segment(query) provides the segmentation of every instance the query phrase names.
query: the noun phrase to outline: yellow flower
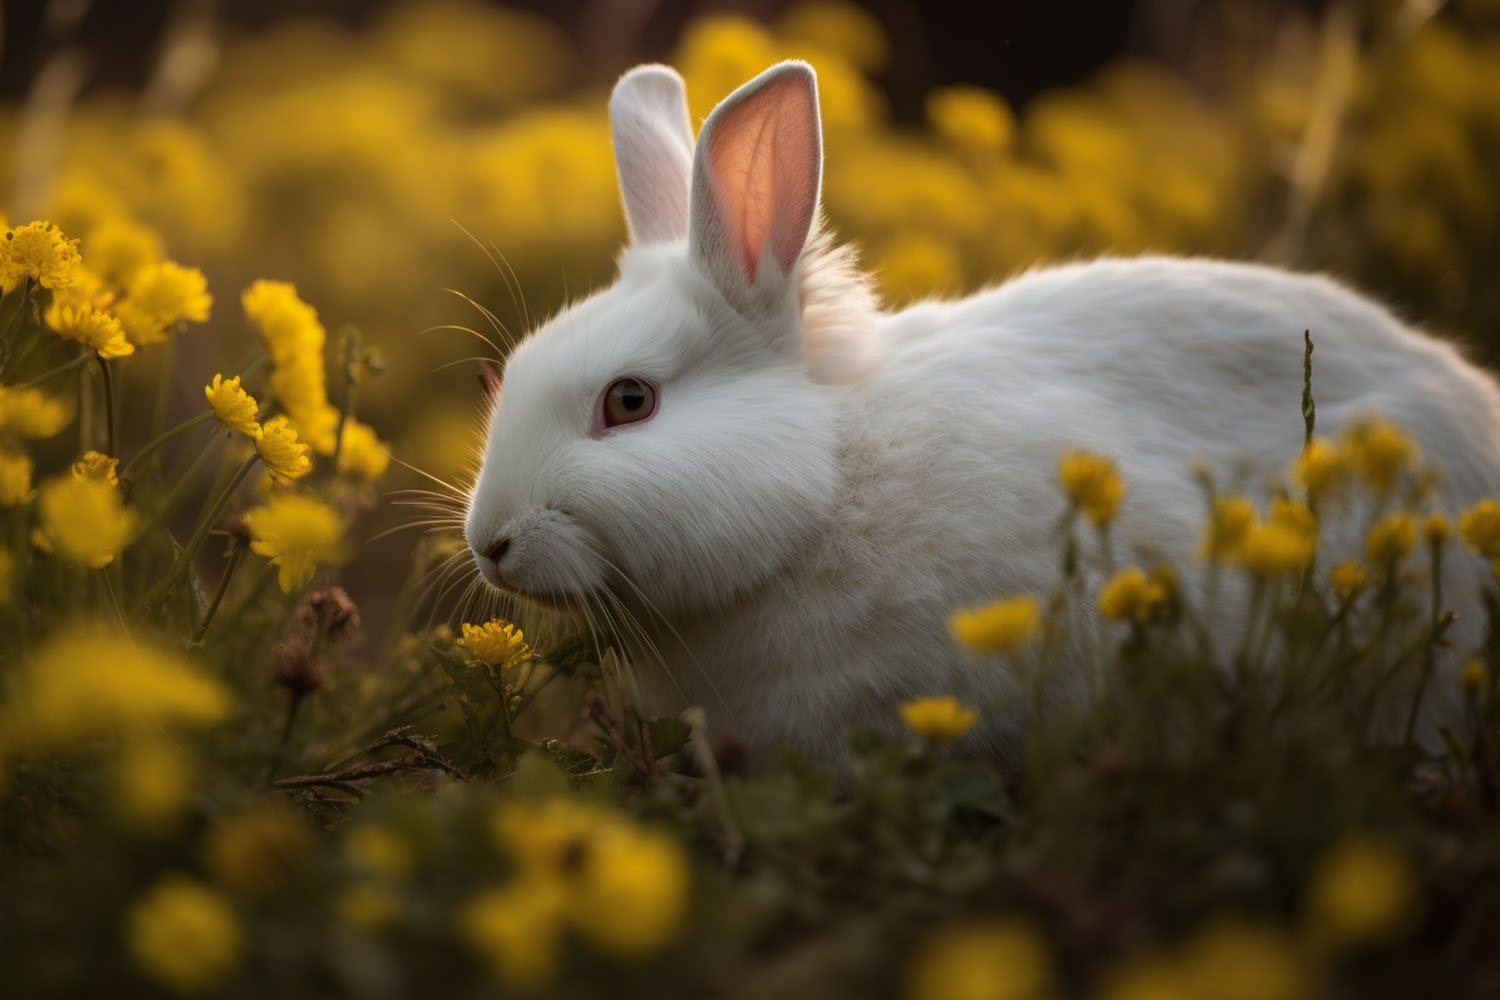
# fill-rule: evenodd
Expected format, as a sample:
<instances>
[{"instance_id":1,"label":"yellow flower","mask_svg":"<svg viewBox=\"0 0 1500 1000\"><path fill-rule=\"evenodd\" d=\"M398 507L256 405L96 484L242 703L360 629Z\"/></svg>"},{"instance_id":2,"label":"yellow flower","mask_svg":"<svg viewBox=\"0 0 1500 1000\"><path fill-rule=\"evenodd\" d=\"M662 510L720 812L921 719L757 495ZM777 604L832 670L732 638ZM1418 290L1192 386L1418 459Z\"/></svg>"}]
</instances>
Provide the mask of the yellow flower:
<instances>
[{"instance_id":1,"label":"yellow flower","mask_svg":"<svg viewBox=\"0 0 1500 1000\"><path fill-rule=\"evenodd\" d=\"M343 559L342 528L338 512L318 499L297 495L274 495L265 505L248 511L245 516L252 538L251 549L258 554L266 556L279 568L278 582L284 593L291 593L305 585L311 579L316 564L335 564Z\"/></svg>"},{"instance_id":2,"label":"yellow flower","mask_svg":"<svg viewBox=\"0 0 1500 1000\"><path fill-rule=\"evenodd\" d=\"M1218 1000L1311 1000L1313 994L1313 975L1305 959L1292 940L1278 928L1232 919L1219 919L1202 928L1186 946L1180 960L1180 974L1188 996Z\"/></svg>"},{"instance_id":3,"label":"yellow flower","mask_svg":"<svg viewBox=\"0 0 1500 1000\"><path fill-rule=\"evenodd\" d=\"M1040 613L1037 601L1029 594L999 599L980 607L956 611L951 615L949 623L951 633L958 642L971 650L982 652L1010 653L1033 637L1037 633Z\"/></svg>"},{"instance_id":4,"label":"yellow flower","mask_svg":"<svg viewBox=\"0 0 1500 1000\"><path fill-rule=\"evenodd\" d=\"M0 507L15 507L29 502L33 495L31 487L33 464L29 456L0 447Z\"/></svg>"},{"instance_id":5,"label":"yellow flower","mask_svg":"<svg viewBox=\"0 0 1500 1000\"><path fill-rule=\"evenodd\" d=\"M681 847L672 838L619 821L604 824L590 839L570 880L567 910L569 923L598 950L623 958L639 958L658 951L676 936L685 915L690 874Z\"/></svg>"},{"instance_id":6,"label":"yellow flower","mask_svg":"<svg viewBox=\"0 0 1500 1000\"><path fill-rule=\"evenodd\" d=\"M0 385L0 433L29 438L44 438L53 436L65 427L70 417L68 409L61 401L51 398L39 389L27 387L14 388Z\"/></svg>"},{"instance_id":7,"label":"yellow flower","mask_svg":"<svg viewBox=\"0 0 1500 1000\"><path fill-rule=\"evenodd\" d=\"M274 365L280 366L296 355L312 352L321 354L326 335L314 309L299 298L292 284L285 282L262 279L255 282L242 294L242 306L248 317L255 323Z\"/></svg>"},{"instance_id":8,"label":"yellow flower","mask_svg":"<svg viewBox=\"0 0 1500 1000\"><path fill-rule=\"evenodd\" d=\"M978 709L964 707L953 696L919 698L900 705L900 713L907 727L915 734L937 744L949 743L959 738L971 728L978 716Z\"/></svg>"},{"instance_id":9,"label":"yellow flower","mask_svg":"<svg viewBox=\"0 0 1500 1000\"><path fill-rule=\"evenodd\" d=\"M114 216L101 221L88 230L84 243L87 249L89 265L109 284L118 288L126 287L133 276L143 268L157 262L162 254L162 244L156 233L148 227L125 218Z\"/></svg>"},{"instance_id":10,"label":"yellow flower","mask_svg":"<svg viewBox=\"0 0 1500 1000\"><path fill-rule=\"evenodd\" d=\"M1484 662L1478 659L1472 659L1466 662L1460 673L1460 682L1463 689L1467 692L1476 696L1483 693L1487 682L1487 672Z\"/></svg>"},{"instance_id":11,"label":"yellow flower","mask_svg":"<svg viewBox=\"0 0 1500 1000\"><path fill-rule=\"evenodd\" d=\"M206 868L220 884L240 892L255 894L268 892L291 877L318 847L315 836L299 811L274 798L262 798L249 805L219 819L204 837L203 855Z\"/></svg>"},{"instance_id":12,"label":"yellow flower","mask_svg":"<svg viewBox=\"0 0 1500 1000\"><path fill-rule=\"evenodd\" d=\"M975 86L957 85L933 89L926 98L926 116L937 134L956 146L990 152L1001 152L1010 144L1014 130L1014 115L1002 97L991 91Z\"/></svg>"},{"instance_id":13,"label":"yellow flower","mask_svg":"<svg viewBox=\"0 0 1500 1000\"><path fill-rule=\"evenodd\" d=\"M1316 552L1316 539L1300 529L1285 523L1270 522L1252 525L1238 548L1236 559L1238 565L1252 575L1263 578L1300 574L1311 562Z\"/></svg>"},{"instance_id":14,"label":"yellow flower","mask_svg":"<svg viewBox=\"0 0 1500 1000\"><path fill-rule=\"evenodd\" d=\"M560 962L562 944L560 918L563 902L561 886L549 879L521 879L506 887L482 891L461 907L455 918L456 932L469 948L488 963L498 981L516 990L534 990L549 983L556 976Z\"/></svg>"},{"instance_id":15,"label":"yellow flower","mask_svg":"<svg viewBox=\"0 0 1500 1000\"><path fill-rule=\"evenodd\" d=\"M70 466L70 473L74 478L98 481L113 486L118 485L117 467L118 459L93 450L86 452Z\"/></svg>"},{"instance_id":16,"label":"yellow flower","mask_svg":"<svg viewBox=\"0 0 1500 1000\"><path fill-rule=\"evenodd\" d=\"M261 434L261 425L257 422L258 405L255 399L242 389L240 376L234 376L226 381L221 374L216 374L211 383L204 390L206 398L210 403L218 420L229 428L238 430L254 439Z\"/></svg>"},{"instance_id":17,"label":"yellow flower","mask_svg":"<svg viewBox=\"0 0 1500 1000\"><path fill-rule=\"evenodd\" d=\"M13 592L15 569L14 558L8 549L0 548L0 607L9 603L13 597ZM2 787L4 781L0 781ZM1 770L4 765L0 765Z\"/></svg>"},{"instance_id":18,"label":"yellow flower","mask_svg":"<svg viewBox=\"0 0 1500 1000\"><path fill-rule=\"evenodd\" d=\"M1358 596L1367 585L1367 575L1364 569L1359 563L1351 561L1342 561L1333 566L1328 573L1328 584L1341 601L1347 602Z\"/></svg>"},{"instance_id":19,"label":"yellow flower","mask_svg":"<svg viewBox=\"0 0 1500 1000\"><path fill-rule=\"evenodd\" d=\"M1424 520L1422 526L1422 533L1424 541L1431 547L1439 547L1446 544L1453 537L1453 527L1447 516L1440 512L1432 512Z\"/></svg>"},{"instance_id":20,"label":"yellow flower","mask_svg":"<svg viewBox=\"0 0 1500 1000\"><path fill-rule=\"evenodd\" d=\"M907 973L905 996L908 1000L1043 1000L1054 995L1052 964L1045 941L1029 926L1017 920L982 920L942 930L920 950Z\"/></svg>"},{"instance_id":21,"label":"yellow flower","mask_svg":"<svg viewBox=\"0 0 1500 1000\"><path fill-rule=\"evenodd\" d=\"M1390 844L1361 835L1340 842L1319 862L1308 889L1306 918L1308 933L1322 946L1336 949L1386 939L1410 917L1417 895L1417 879L1407 859Z\"/></svg>"},{"instance_id":22,"label":"yellow flower","mask_svg":"<svg viewBox=\"0 0 1500 1000\"><path fill-rule=\"evenodd\" d=\"M1343 458L1337 446L1328 438L1317 436L1308 443L1291 469L1291 477L1305 489L1309 501L1315 503L1335 490L1342 483L1347 471Z\"/></svg>"},{"instance_id":23,"label":"yellow flower","mask_svg":"<svg viewBox=\"0 0 1500 1000\"><path fill-rule=\"evenodd\" d=\"M1381 495L1389 494L1405 470L1419 459L1420 452L1416 444L1395 425L1381 418L1368 418L1352 423L1345 427L1341 436L1341 452L1347 462L1371 488Z\"/></svg>"},{"instance_id":24,"label":"yellow flower","mask_svg":"<svg viewBox=\"0 0 1500 1000\"><path fill-rule=\"evenodd\" d=\"M1371 564L1388 570L1407 556L1416 544L1417 527L1413 516L1405 512L1397 512L1385 516L1371 526L1366 537L1366 557Z\"/></svg>"},{"instance_id":25,"label":"yellow flower","mask_svg":"<svg viewBox=\"0 0 1500 1000\"><path fill-rule=\"evenodd\" d=\"M1109 524L1126 492L1125 483L1110 460L1100 455L1080 450L1071 450L1063 453L1059 460L1058 473L1061 486L1074 506L1082 510L1095 527L1103 527Z\"/></svg>"},{"instance_id":26,"label":"yellow flower","mask_svg":"<svg viewBox=\"0 0 1500 1000\"><path fill-rule=\"evenodd\" d=\"M0 285L9 290L28 278L49 289L65 287L72 282L74 271L81 262L77 239L67 239L55 225L44 221L36 221L7 231L0 245Z\"/></svg>"},{"instance_id":27,"label":"yellow flower","mask_svg":"<svg viewBox=\"0 0 1500 1000\"><path fill-rule=\"evenodd\" d=\"M12 717L3 721L22 747L47 748L73 746L115 733L155 734L165 725L207 725L221 721L229 714L229 693L216 682L198 673L186 660L169 648L143 642L104 627L72 626L37 650L19 677L11 704Z\"/></svg>"},{"instance_id":28,"label":"yellow flower","mask_svg":"<svg viewBox=\"0 0 1500 1000\"><path fill-rule=\"evenodd\" d=\"M1310 539L1315 545L1318 533L1318 522L1310 507L1300 501L1283 496L1277 496L1272 499L1267 522L1301 534Z\"/></svg>"},{"instance_id":29,"label":"yellow flower","mask_svg":"<svg viewBox=\"0 0 1500 1000\"><path fill-rule=\"evenodd\" d=\"M1500 504L1493 499L1483 499L1460 516L1458 528L1460 535L1468 547L1477 554L1493 559L1500 558Z\"/></svg>"},{"instance_id":30,"label":"yellow flower","mask_svg":"<svg viewBox=\"0 0 1500 1000\"><path fill-rule=\"evenodd\" d=\"M1167 598L1167 594L1161 584L1153 582L1144 571L1137 567L1127 567L1119 572L1107 582L1100 592L1098 601L1101 614L1110 620L1146 623L1155 611Z\"/></svg>"},{"instance_id":31,"label":"yellow flower","mask_svg":"<svg viewBox=\"0 0 1500 1000\"><path fill-rule=\"evenodd\" d=\"M1217 561L1233 558L1258 519L1254 506L1248 498L1238 496L1214 497L1210 514L1204 525L1198 553L1201 558L1211 561Z\"/></svg>"},{"instance_id":32,"label":"yellow flower","mask_svg":"<svg viewBox=\"0 0 1500 1000\"><path fill-rule=\"evenodd\" d=\"M139 968L157 982L181 994L201 993L217 985L238 966L243 948L243 932L237 915L222 894L183 874L166 875L131 905L126 918L126 940L131 956Z\"/></svg>"},{"instance_id":33,"label":"yellow flower","mask_svg":"<svg viewBox=\"0 0 1500 1000\"><path fill-rule=\"evenodd\" d=\"M87 304L69 303L54 299L43 314L46 324L61 337L77 341L92 349L102 358L108 360L133 354L136 348L127 338L119 318L109 311Z\"/></svg>"},{"instance_id":34,"label":"yellow flower","mask_svg":"<svg viewBox=\"0 0 1500 1000\"><path fill-rule=\"evenodd\" d=\"M354 867L365 874L381 876L390 879L402 879L408 877L415 868L416 860L409 844L388 827L366 824L355 828L344 839L344 851Z\"/></svg>"},{"instance_id":35,"label":"yellow flower","mask_svg":"<svg viewBox=\"0 0 1500 1000\"><path fill-rule=\"evenodd\" d=\"M478 626L463 622L460 643L472 659L502 669L508 669L519 665L532 655L520 630L515 625L496 619Z\"/></svg>"},{"instance_id":36,"label":"yellow flower","mask_svg":"<svg viewBox=\"0 0 1500 1000\"><path fill-rule=\"evenodd\" d=\"M130 740L115 763L115 791L116 806L126 824L135 830L151 833L167 830L182 816L194 791L196 777L192 760L169 742L155 735Z\"/></svg>"},{"instance_id":37,"label":"yellow flower","mask_svg":"<svg viewBox=\"0 0 1500 1000\"><path fill-rule=\"evenodd\" d=\"M203 322L208 319L213 299L207 291L206 280L200 270L182 266L172 261L162 261L142 268L131 278L126 297L116 308L126 335L135 346L146 346L164 340L170 327L184 321Z\"/></svg>"},{"instance_id":38,"label":"yellow flower","mask_svg":"<svg viewBox=\"0 0 1500 1000\"><path fill-rule=\"evenodd\" d=\"M257 451L265 462L274 481L281 484L288 484L312 471L312 463L307 444L299 440L287 417L277 416L260 425L260 432L254 437Z\"/></svg>"},{"instance_id":39,"label":"yellow flower","mask_svg":"<svg viewBox=\"0 0 1500 1000\"><path fill-rule=\"evenodd\" d=\"M376 435L372 427L349 418L344 425L337 466L339 474L372 482L384 473L390 462L389 449Z\"/></svg>"},{"instance_id":40,"label":"yellow flower","mask_svg":"<svg viewBox=\"0 0 1500 1000\"><path fill-rule=\"evenodd\" d=\"M40 486L38 502L38 523L32 534L32 542L39 548L71 562L97 569L108 565L133 536L138 522L137 514L123 506L118 490L107 481L79 478L69 475L52 478Z\"/></svg>"}]
</instances>

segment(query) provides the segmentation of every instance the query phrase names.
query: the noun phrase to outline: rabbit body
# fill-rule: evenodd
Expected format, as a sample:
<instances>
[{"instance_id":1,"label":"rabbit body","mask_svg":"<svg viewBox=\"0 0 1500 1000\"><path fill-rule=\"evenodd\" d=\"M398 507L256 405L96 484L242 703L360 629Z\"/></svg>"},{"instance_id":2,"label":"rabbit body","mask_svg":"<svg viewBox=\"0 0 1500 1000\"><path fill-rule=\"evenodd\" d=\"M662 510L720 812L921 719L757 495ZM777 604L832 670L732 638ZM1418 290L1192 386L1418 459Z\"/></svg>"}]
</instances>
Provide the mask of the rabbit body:
<instances>
[{"instance_id":1,"label":"rabbit body","mask_svg":"<svg viewBox=\"0 0 1500 1000\"><path fill-rule=\"evenodd\" d=\"M1060 577L1058 454L1077 447L1111 456L1130 487L1111 534L1122 562L1144 549L1178 566L1195 602L1203 580L1193 556L1205 509L1190 467L1204 458L1260 499L1301 448L1302 331L1313 333L1319 428L1336 428L1360 413L1382 413L1403 425L1447 474L1437 502L1452 513L1500 490L1500 391L1452 348L1405 327L1384 309L1331 281L1258 266L1176 258L1109 259L1038 270L970 298L881 313L844 257L815 234L816 175L810 197L798 187L806 117L811 71L786 63L741 90L710 117L695 147L668 70L634 71L615 91L616 152L635 244L622 255L617 284L558 315L511 355L465 529L481 570L497 587L556 603L560 599L616 627L657 713L701 704L718 731L732 732L755 751L786 744L831 759L851 729L897 726L896 703L919 695L954 694L981 711L967 748L1007 758L1015 756L1032 695L1004 662L963 652L947 634L950 613L1004 594L1048 594ZM1482 563L1454 557L1445 564L1445 589L1461 618L1451 637L1461 650L1479 639ZM627 373L655 387L658 409L639 425L600 427L595 397ZM1201 609L1221 650L1232 650L1245 604L1229 578L1219 600ZM1052 706L1079 706L1085 694L1077 658L1066 650L1044 690ZM1330 517L1319 553L1323 564L1360 553L1362 520ZM1453 717L1457 685L1440 676L1425 704L1424 732ZM749 138L770 131L782 163L758 164Z\"/></svg>"}]
</instances>

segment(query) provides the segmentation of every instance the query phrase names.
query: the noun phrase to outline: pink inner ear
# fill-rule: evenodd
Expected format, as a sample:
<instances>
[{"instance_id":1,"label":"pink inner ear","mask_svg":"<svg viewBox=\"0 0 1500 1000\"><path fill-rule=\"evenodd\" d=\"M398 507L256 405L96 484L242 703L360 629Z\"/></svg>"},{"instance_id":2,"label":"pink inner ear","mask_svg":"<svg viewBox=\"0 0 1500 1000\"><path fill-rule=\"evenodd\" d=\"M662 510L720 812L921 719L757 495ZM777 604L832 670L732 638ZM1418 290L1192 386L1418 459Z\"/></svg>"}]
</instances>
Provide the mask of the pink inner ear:
<instances>
[{"instance_id":1,"label":"pink inner ear","mask_svg":"<svg viewBox=\"0 0 1500 1000\"><path fill-rule=\"evenodd\" d=\"M750 281L754 283L759 264L768 243L783 275L788 274L804 245L816 207L820 153L819 128L812 90L801 76L787 74L733 108L717 123L708 143L709 163L716 182L724 224L740 253Z\"/></svg>"}]
</instances>

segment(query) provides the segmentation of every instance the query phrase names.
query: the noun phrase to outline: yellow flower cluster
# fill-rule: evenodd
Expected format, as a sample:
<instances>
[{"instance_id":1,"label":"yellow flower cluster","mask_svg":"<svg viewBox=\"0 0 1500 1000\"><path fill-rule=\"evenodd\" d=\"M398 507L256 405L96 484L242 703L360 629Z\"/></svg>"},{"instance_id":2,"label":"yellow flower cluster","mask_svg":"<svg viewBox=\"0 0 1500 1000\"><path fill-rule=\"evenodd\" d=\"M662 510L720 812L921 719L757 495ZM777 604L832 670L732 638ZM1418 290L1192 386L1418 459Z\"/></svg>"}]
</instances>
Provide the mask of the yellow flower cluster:
<instances>
[{"instance_id":1,"label":"yellow flower cluster","mask_svg":"<svg viewBox=\"0 0 1500 1000\"><path fill-rule=\"evenodd\" d=\"M277 483L286 485L308 474L313 469L308 445L300 439L288 416L279 415L259 425L254 441L257 452L264 461L273 480Z\"/></svg>"},{"instance_id":2,"label":"yellow flower cluster","mask_svg":"<svg viewBox=\"0 0 1500 1000\"><path fill-rule=\"evenodd\" d=\"M251 509L245 516L252 538L251 547L254 552L268 557L279 568L278 583L283 593L291 593L303 587L312 577L316 565L336 564L344 559L343 528L338 512L319 499L293 494L275 494L262 506Z\"/></svg>"},{"instance_id":3,"label":"yellow flower cluster","mask_svg":"<svg viewBox=\"0 0 1500 1000\"><path fill-rule=\"evenodd\" d=\"M16 507L29 502L33 496L32 485L33 462L29 456L0 446L0 507Z\"/></svg>"},{"instance_id":4,"label":"yellow flower cluster","mask_svg":"<svg viewBox=\"0 0 1500 1000\"><path fill-rule=\"evenodd\" d=\"M1322 948L1337 949L1377 942L1393 934L1411 915L1417 895L1417 879L1408 860L1393 846L1381 840L1360 836L1341 841L1320 860L1308 888L1305 917L1307 934Z\"/></svg>"},{"instance_id":5,"label":"yellow flower cluster","mask_svg":"<svg viewBox=\"0 0 1500 1000\"><path fill-rule=\"evenodd\" d=\"M467 623L462 623L462 635L459 641L472 660L500 670L511 669L527 661L532 655L519 627L499 619L495 619L477 626Z\"/></svg>"},{"instance_id":6,"label":"yellow flower cluster","mask_svg":"<svg viewBox=\"0 0 1500 1000\"><path fill-rule=\"evenodd\" d=\"M216 374L211 382L204 390L205 395L219 421L226 426L245 434L254 440L261 436L261 426L257 419L258 413L258 402L240 387L240 376L234 376L226 381L221 374Z\"/></svg>"},{"instance_id":7,"label":"yellow flower cluster","mask_svg":"<svg viewBox=\"0 0 1500 1000\"><path fill-rule=\"evenodd\" d=\"M119 459L91 450L86 452L70 466L70 473L75 478L102 482L111 486L117 486L119 481L117 471Z\"/></svg>"},{"instance_id":8,"label":"yellow flower cluster","mask_svg":"<svg viewBox=\"0 0 1500 1000\"><path fill-rule=\"evenodd\" d=\"M654 954L676 937L685 914L689 885L689 868L676 840L639 826L614 813L569 799L551 799L539 802L510 802L496 810L494 828L498 844L514 859L519 872L509 884L479 893L465 904L456 917L458 933L474 952L490 963L498 980L516 989L533 989L548 983L558 972L564 932L570 930L603 953L630 959Z\"/></svg>"},{"instance_id":9,"label":"yellow flower cluster","mask_svg":"<svg viewBox=\"0 0 1500 1000\"><path fill-rule=\"evenodd\" d=\"M37 526L33 529L32 542L39 548L74 563L94 568L106 567L134 535L138 524L137 515L122 503L118 490L109 480L66 475L49 480L40 487L37 506Z\"/></svg>"},{"instance_id":10,"label":"yellow flower cluster","mask_svg":"<svg viewBox=\"0 0 1500 1000\"><path fill-rule=\"evenodd\" d=\"M904 996L909 1000L1041 1000L1056 995L1052 960L1044 938L1031 926L1018 920L987 919L955 925L939 932L921 948L908 971Z\"/></svg>"},{"instance_id":11,"label":"yellow flower cluster","mask_svg":"<svg viewBox=\"0 0 1500 1000\"><path fill-rule=\"evenodd\" d=\"M1415 548L1417 536L1417 526L1413 516L1405 511L1388 514L1377 521L1369 529L1366 539L1366 558L1373 565L1388 573Z\"/></svg>"},{"instance_id":12,"label":"yellow flower cluster","mask_svg":"<svg viewBox=\"0 0 1500 1000\"><path fill-rule=\"evenodd\" d=\"M1389 421L1377 417L1351 422L1341 433L1340 451L1351 468L1380 496L1387 495L1394 489L1402 474L1419 460L1420 452L1414 441Z\"/></svg>"},{"instance_id":13,"label":"yellow flower cluster","mask_svg":"<svg viewBox=\"0 0 1500 1000\"><path fill-rule=\"evenodd\" d=\"M218 683L202 675L172 649L137 640L107 628L75 625L41 645L17 677L4 728L13 747L42 749L67 748L112 735L152 734L169 725L206 725L221 721L229 711L229 695Z\"/></svg>"},{"instance_id":14,"label":"yellow flower cluster","mask_svg":"<svg viewBox=\"0 0 1500 1000\"><path fill-rule=\"evenodd\" d=\"M1125 483L1110 460L1098 454L1079 450L1068 450L1061 455L1058 465L1058 477L1063 490L1075 508L1081 510L1095 527L1103 528L1111 522L1126 492Z\"/></svg>"},{"instance_id":15,"label":"yellow flower cluster","mask_svg":"<svg viewBox=\"0 0 1500 1000\"><path fill-rule=\"evenodd\" d=\"M1104 617L1111 620L1144 624L1151 620L1171 598L1171 591L1163 581L1149 577L1141 568L1132 566L1122 570L1105 583L1098 597L1099 610Z\"/></svg>"},{"instance_id":16,"label":"yellow flower cluster","mask_svg":"<svg viewBox=\"0 0 1500 1000\"><path fill-rule=\"evenodd\" d=\"M298 436L320 454L332 454L339 412L327 401L323 352L327 335L314 309L298 297L295 288L287 282L260 280L251 285L242 295L243 310L256 326L272 362L271 388L276 400L289 416Z\"/></svg>"},{"instance_id":17,"label":"yellow flower cluster","mask_svg":"<svg viewBox=\"0 0 1500 1000\"><path fill-rule=\"evenodd\" d=\"M124 299L118 305L116 310L126 337L136 347L148 346L165 340L169 332L183 321L207 322L212 302L203 274L196 269L184 267L171 261L162 261L140 268L130 278Z\"/></svg>"},{"instance_id":18,"label":"yellow flower cluster","mask_svg":"<svg viewBox=\"0 0 1500 1000\"><path fill-rule=\"evenodd\" d=\"M369 426L353 419L346 419L343 429L338 454L336 471L341 475L365 481L373 481L383 475L390 463L390 451Z\"/></svg>"},{"instance_id":19,"label":"yellow flower cluster","mask_svg":"<svg viewBox=\"0 0 1500 1000\"><path fill-rule=\"evenodd\" d=\"M0 243L0 287L8 290L29 279L47 289L64 288L71 284L81 261L77 239L67 239L56 225L45 221L36 221L6 231Z\"/></svg>"},{"instance_id":20,"label":"yellow flower cluster","mask_svg":"<svg viewBox=\"0 0 1500 1000\"><path fill-rule=\"evenodd\" d=\"M69 410L62 402L49 396L39 389L27 387L16 388L0 385L0 438L8 436L18 438L44 438L54 436L66 426L70 418Z\"/></svg>"},{"instance_id":21,"label":"yellow flower cluster","mask_svg":"<svg viewBox=\"0 0 1500 1000\"><path fill-rule=\"evenodd\" d=\"M900 712L904 723L913 733L935 744L951 743L965 734L977 720L979 714L977 709L964 706L953 696L919 698L900 704Z\"/></svg>"},{"instance_id":22,"label":"yellow flower cluster","mask_svg":"<svg viewBox=\"0 0 1500 1000\"><path fill-rule=\"evenodd\" d=\"M956 611L951 615L949 624L952 635L960 644L974 651L1002 653L1012 652L1031 639L1039 628L1040 612L1036 599L1027 595L999 599L980 607Z\"/></svg>"},{"instance_id":23,"label":"yellow flower cluster","mask_svg":"<svg viewBox=\"0 0 1500 1000\"><path fill-rule=\"evenodd\" d=\"M233 907L217 890L184 875L170 874L160 880L132 904L126 919L126 941L131 957L143 973L181 995L201 993L216 985L238 966L244 946L244 933Z\"/></svg>"}]
</instances>

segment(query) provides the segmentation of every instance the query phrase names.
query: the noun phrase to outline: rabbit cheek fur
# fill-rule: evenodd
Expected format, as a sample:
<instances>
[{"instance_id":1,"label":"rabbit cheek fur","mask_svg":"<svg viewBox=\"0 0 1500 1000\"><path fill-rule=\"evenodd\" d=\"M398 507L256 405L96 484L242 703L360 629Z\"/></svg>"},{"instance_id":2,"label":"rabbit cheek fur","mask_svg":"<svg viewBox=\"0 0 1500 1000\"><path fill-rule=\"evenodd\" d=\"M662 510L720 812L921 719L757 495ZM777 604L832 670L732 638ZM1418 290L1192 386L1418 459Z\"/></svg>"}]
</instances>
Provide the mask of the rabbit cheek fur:
<instances>
[{"instance_id":1,"label":"rabbit cheek fur","mask_svg":"<svg viewBox=\"0 0 1500 1000\"><path fill-rule=\"evenodd\" d=\"M1190 596L1203 586L1192 552L1203 512L1190 463L1206 456L1258 498L1300 448L1301 330L1314 331L1319 426L1334 428L1367 411L1403 422L1448 474L1436 502L1453 513L1500 489L1500 403L1494 383L1446 346L1407 329L1379 307L1329 281L1255 266L1177 259L1107 260L1037 271L969 299L880 314L842 252L831 249L813 225L821 163L813 75L803 63L777 65L724 101L693 143L679 77L664 67L638 67L618 83L610 107L623 198L633 238L613 287L565 311L512 353L465 530L490 581L523 593L572 595L617 623L656 712L700 703L716 726L760 750L784 743L832 758L851 728L896 725L895 703L915 695L951 693L982 710L966 748L1013 759L1031 696L1003 663L975 660L956 648L945 627L951 610L1010 593L1048 593L1058 575L1056 457L1066 448L1090 448L1115 458L1131 489L1111 534L1122 558L1144 547L1179 567ZM602 389L627 374L660 386L659 410L648 422L591 433L590 414ZM1482 637L1480 560L1446 559L1444 589L1461 618L1449 636L1461 651ZM1204 614L1222 652L1238 639L1244 582L1230 575ZM1058 708L1082 704L1081 651L1064 648L1044 699ZM1364 519L1351 511L1326 525L1321 561L1358 556ZM1430 738L1458 707L1449 663L1427 697L1419 731ZM484 555L501 537L510 540L498 565Z\"/></svg>"}]
</instances>

